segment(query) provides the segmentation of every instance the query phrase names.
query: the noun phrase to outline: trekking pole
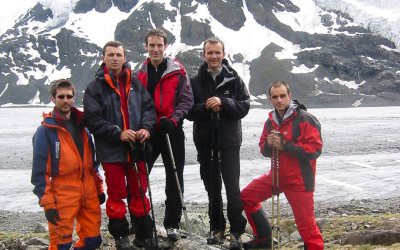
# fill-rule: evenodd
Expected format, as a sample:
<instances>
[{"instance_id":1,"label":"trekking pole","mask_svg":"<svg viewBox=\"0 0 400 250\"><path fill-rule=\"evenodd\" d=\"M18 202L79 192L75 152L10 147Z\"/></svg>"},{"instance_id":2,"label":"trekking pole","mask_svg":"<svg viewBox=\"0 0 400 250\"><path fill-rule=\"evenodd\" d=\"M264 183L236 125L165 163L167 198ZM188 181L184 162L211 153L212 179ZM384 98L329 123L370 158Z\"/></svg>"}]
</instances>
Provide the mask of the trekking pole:
<instances>
[{"instance_id":1,"label":"trekking pole","mask_svg":"<svg viewBox=\"0 0 400 250\"><path fill-rule=\"evenodd\" d=\"M276 171L277 177L276 175L277 191L277 239L278 249L280 249L280 198L279 181L279 151L280 150L276 149Z\"/></svg>"},{"instance_id":2,"label":"trekking pole","mask_svg":"<svg viewBox=\"0 0 400 250\"><path fill-rule=\"evenodd\" d=\"M220 145L221 141L220 130L220 121L221 121L219 112L216 112L216 117L217 117L216 121L217 121L216 125L217 133L217 147L218 165L218 172L219 170L218 181L219 184L218 188L220 189L222 188L221 169L221 154ZM223 229L222 222L223 210L223 206L222 195L220 201L219 199L220 213L221 211L220 218L220 228L221 230Z\"/></svg>"},{"instance_id":3,"label":"trekking pole","mask_svg":"<svg viewBox=\"0 0 400 250\"><path fill-rule=\"evenodd\" d=\"M279 184L279 150L273 146L272 151L271 163L272 181L272 217L271 221L272 227L271 248L272 249L274 249L274 238L275 230L277 233L277 248L280 249L280 200L279 193L280 195ZM274 221L275 212L274 210L275 206L274 202L275 188L275 183L276 185L277 201L277 220L276 225ZM270 131L275 135L280 136L280 132L274 130ZM276 173L276 183L275 182L275 171Z\"/></svg>"},{"instance_id":4,"label":"trekking pole","mask_svg":"<svg viewBox=\"0 0 400 250\"><path fill-rule=\"evenodd\" d=\"M173 168L176 180L177 186L179 193L181 201L182 207L184 214L185 218L185 222L187 230L188 230L190 239L194 239L193 238L189 224L188 215L187 217L186 207L183 198L183 196L177 173L175 162L169 136L167 132L165 135L165 136L169 152L172 163ZM164 116L160 119L163 120L165 119L165 116Z\"/></svg>"},{"instance_id":5,"label":"trekking pole","mask_svg":"<svg viewBox=\"0 0 400 250\"><path fill-rule=\"evenodd\" d=\"M158 238L156 226L154 212L154 208L152 199L152 195L150 183L149 176L149 170L146 157L145 144L145 142L144 141L142 145L144 164L145 162L146 176L146 177L148 185L148 189L150 201L152 215L153 221L154 234L156 243L157 250L158 248Z\"/></svg>"},{"instance_id":6,"label":"trekking pole","mask_svg":"<svg viewBox=\"0 0 400 250\"><path fill-rule=\"evenodd\" d=\"M213 207L213 191L212 193L213 187L212 182L213 176L213 172L212 172L214 161L214 138L213 134L215 122L214 112L211 112L211 118L210 122L211 122L210 126L211 136L211 152L210 169L209 188L209 204L210 202L209 209L209 219L210 229L209 236L207 239L207 244L215 244L214 239L212 235L212 227Z\"/></svg>"},{"instance_id":7,"label":"trekking pole","mask_svg":"<svg viewBox=\"0 0 400 250\"><path fill-rule=\"evenodd\" d=\"M275 153L275 149L273 146L272 150L271 161L271 165L272 183L272 194L271 199L272 197L271 203L272 201L271 224L272 231L271 244L271 249L274 249L274 239L275 221L274 223L275 210L274 212L275 204L274 198L275 192Z\"/></svg>"},{"instance_id":8,"label":"trekking pole","mask_svg":"<svg viewBox=\"0 0 400 250\"><path fill-rule=\"evenodd\" d=\"M211 154L210 185L210 190L209 188L210 194L210 237L207 238L207 243L210 244L222 243L222 238L225 232L221 231L220 240L216 240L211 234L212 218L213 204L214 200L212 199L213 193L212 191L213 187L213 181L214 177L213 173L214 163L215 152L214 133L215 127L217 130L217 145L218 169L219 173L218 178L218 188L220 189L222 186L220 175L221 173L221 169L220 144L220 117L219 112L211 112L211 148L212 156ZM222 221L223 211L223 207L222 196L220 201L219 199L219 206L221 214L220 215L220 230L223 230ZM216 120L215 118L216 115Z\"/></svg>"},{"instance_id":9,"label":"trekking pole","mask_svg":"<svg viewBox=\"0 0 400 250\"><path fill-rule=\"evenodd\" d=\"M135 154L136 147L135 146L131 141L130 143L133 160L133 166L134 170L136 173L138 181L138 184L142 201L144 210L144 215L145 217L147 213L145 204L144 193L142 188L142 184L141 182L139 170L137 164L137 160ZM151 246L153 249L153 242L151 239ZM158 243L156 240L156 244L158 250ZM154 221L154 218L153 219Z\"/></svg>"}]
</instances>

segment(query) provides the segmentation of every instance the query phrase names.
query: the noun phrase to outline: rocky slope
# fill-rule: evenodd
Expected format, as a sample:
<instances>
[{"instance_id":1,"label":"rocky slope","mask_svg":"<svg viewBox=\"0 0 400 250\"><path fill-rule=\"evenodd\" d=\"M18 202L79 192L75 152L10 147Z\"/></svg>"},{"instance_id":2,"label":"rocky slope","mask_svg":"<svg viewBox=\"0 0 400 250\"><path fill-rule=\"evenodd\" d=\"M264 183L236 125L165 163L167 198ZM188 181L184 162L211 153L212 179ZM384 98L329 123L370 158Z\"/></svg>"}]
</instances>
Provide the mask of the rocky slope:
<instances>
[{"instance_id":1,"label":"rocky slope","mask_svg":"<svg viewBox=\"0 0 400 250\"><path fill-rule=\"evenodd\" d=\"M400 249L400 197L395 197L388 199L364 200L353 200L349 202L337 202L333 203L319 202L315 204L315 216L324 238L326 249ZM47 224L43 213L20 213L0 211L0 249L44 249L48 248ZM208 234L208 217L206 213L207 204L187 204L187 212L194 236L193 241L187 238L179 240L172 248L177 249L223 249L229 246L228 240L218 248L206 245L206 238ZM286 204L281 204L282 249L291 249L302 248L301 239L297 232L290 207ZM164 212L164 206L156 205L155 214L160 241L164 246L168 246L165 237L165 230L162 226L162 220ZM115 249L113 240L107 231L107 219L103 210L102 231L103 243L101 249ZM246 233L242 237L243 241L251 239L251 228L247 226ZM271 213L271 205L269 201L263 204L266 213Z\"/></svg>"}]
</instances>

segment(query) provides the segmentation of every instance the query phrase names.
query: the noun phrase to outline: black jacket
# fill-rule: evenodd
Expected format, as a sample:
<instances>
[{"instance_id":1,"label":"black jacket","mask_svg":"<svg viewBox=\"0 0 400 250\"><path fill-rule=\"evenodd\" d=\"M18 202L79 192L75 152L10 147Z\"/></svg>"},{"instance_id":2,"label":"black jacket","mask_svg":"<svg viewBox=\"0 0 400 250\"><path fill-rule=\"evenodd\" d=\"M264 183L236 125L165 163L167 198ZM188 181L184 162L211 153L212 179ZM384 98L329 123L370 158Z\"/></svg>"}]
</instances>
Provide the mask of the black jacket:
<instances>
[{"instance_id":1,"label":"black jacket","mask_svg":"<svg viewBox=\"0 0 400 250\"><path fill-rule=\"evenodd\" d=\"M209 65L205 62L199 67L198 75L193 76L190 80L192 87L194 98L194 104L192 109L188 114L187 119L193 121L193 138L196 146L201 146L210 145L211 141L211 109L206 109L205 104L208 98L215 96L220 97L222 110L219 112L221 120L220 124L221 138L221 147L240 146L242 142L242 134L241 119L247 115L250 107L250 97L243 81L233 69L229 66L225 58L222 62L222 72L217 76L215 81L207 70ZM217 141L217 138L213 138Z\"/></svg>"},{"instance_id":2,"label":"black jacket","mask_svg":"<svg viewBox=\"0 0 400 250\"><path fill-rule=\"evenodd\" d=\"M120 135L127 127L123 118L121 103L121 98L117 86L118 86L111 72L106 75L104 71L104 65L102 65L97 72L94 79L87 85L84 96L84 117L87 127L94 137L96 146L96 154L98 162L125 162L129 159L127 157L130 147L129 143L120 140ZM146 129L151 134L154 126L157 121L155 106L151 96L130 69L129 64L125 64L123 70L123 80L127 90L127 96L129 120L129 128L136 131L142 128Z\"/></svg>"}]
</instances>

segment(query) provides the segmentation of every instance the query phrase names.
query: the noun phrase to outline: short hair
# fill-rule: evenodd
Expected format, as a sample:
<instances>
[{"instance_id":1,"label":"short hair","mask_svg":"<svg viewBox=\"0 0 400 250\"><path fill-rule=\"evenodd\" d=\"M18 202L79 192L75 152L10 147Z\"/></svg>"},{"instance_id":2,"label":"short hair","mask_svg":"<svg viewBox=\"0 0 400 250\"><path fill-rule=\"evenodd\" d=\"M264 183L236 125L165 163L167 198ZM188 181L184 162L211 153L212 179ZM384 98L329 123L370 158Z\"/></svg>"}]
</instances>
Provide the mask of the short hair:
<instances>
[{"instance_id":1,"label":"short hair","mask_svg":"<svg viewBox=\"0 0 400 250\"><path fill-rule=\"evenodd\" d=\"M150 30L146 33L145 38L145 44L148 45L148 38L151 37L156 36L160 38L163 38L164 40L164 45L168 44L167 43L167 36L166 32L160 29L154 29Z\"/></svg>"},{"instance_id":2,"label":"short hair","mask_svg":"<svg viewBox=\"0 0 400 250\"><path fill-rule=\"evenodd\" d=\"M216 43L220 43L222 46L222 50L223 48L222 52L224 52L224 42L217 37L211 37L204 41L203 48L203 53L205 53L205 47L207 43L216 44Z\"/></svg>"},{"instance_id":3,"label":"short hair","mask_svg":"<svg viewBox=\"0 0 400 250\"><path fill-rule=\"evenodd\" d=\"M75 88L71 81L70 81L66 79L60 79L55 81L51 84L50 90L51 96L56 97L57 91L60 88L68 88L72 90L73 96L75 92Z\"/></svg>"},{"instance_id":4,"label":"short hair","mask_svg":"<svg viewBox=\"0 0 400 250\"><path fill-rule=\"evenodd\" d=\"M269 89L269 96L271 96L271 88L274 87L278 87L283 86L287 89L287 93L288 95L290 94L290 90L289 86L286 82L279 80L280 81L276 81L270 84Z\"/></svg>"},{"instance_id":5,"label":"short hair","mask_svg":"<svg viewBox=\"0 0 400 250\"><path fill-rule=\"evenodd\" d=\"M116 47L116 48L121 46L123 48L124 56L126 55L125 45L122 42L118 41L110 41L108 42L104 45L104 46L102 50L102 55L105 56L105 52L107 47Z\"/></svg>"}]
</instances>

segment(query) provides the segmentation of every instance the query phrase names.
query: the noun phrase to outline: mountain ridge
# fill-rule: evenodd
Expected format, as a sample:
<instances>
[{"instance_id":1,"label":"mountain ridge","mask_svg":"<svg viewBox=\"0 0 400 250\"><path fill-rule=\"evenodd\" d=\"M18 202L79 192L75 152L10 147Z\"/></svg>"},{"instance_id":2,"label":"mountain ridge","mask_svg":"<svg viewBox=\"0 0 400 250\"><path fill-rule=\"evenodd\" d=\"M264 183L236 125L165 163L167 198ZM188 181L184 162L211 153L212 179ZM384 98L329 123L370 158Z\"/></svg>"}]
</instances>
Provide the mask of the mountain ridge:
<instances>
[{"instance_id":1,"label":"mountain ridge","mask_svg":"<svg viewBox=\"0 0 400 250\"><path fill-rule=\"evenodd\" d=\"M127 59L135 69L147 57L143 45L146 30L156 27L165 29L168 34L169 47L166 53L180 60L190 75L195 74L201 62L202 41L211 36L219 36L226 44L227 58L245 82L252 96L252 106L268 106L266 86L274 80L285 80L291 85L293 94L311 107L337 107L399 105L400 54L394 42L375 34L359 25L345 12L324 10L315 5L313 1L249 0L242 1L204 0L141 1L133 0L91 0L69 1L67 6L54 10L45 5L46 1L42 0L17 21L14 27L0 36L0 105L11 104L41 104L50 103L48 84L59 77L70 78L77 86L77 104L81 104L82 92L101 62L101 46L93 41L103 33L108 38L115 24L114 39L123 42L127 48ZM318 18L304 21L314 24L307 28L300 20L304 19L310 8ZM299 25L312 33L302 31L295 23Z\"/></svg>"}]
</instances>

